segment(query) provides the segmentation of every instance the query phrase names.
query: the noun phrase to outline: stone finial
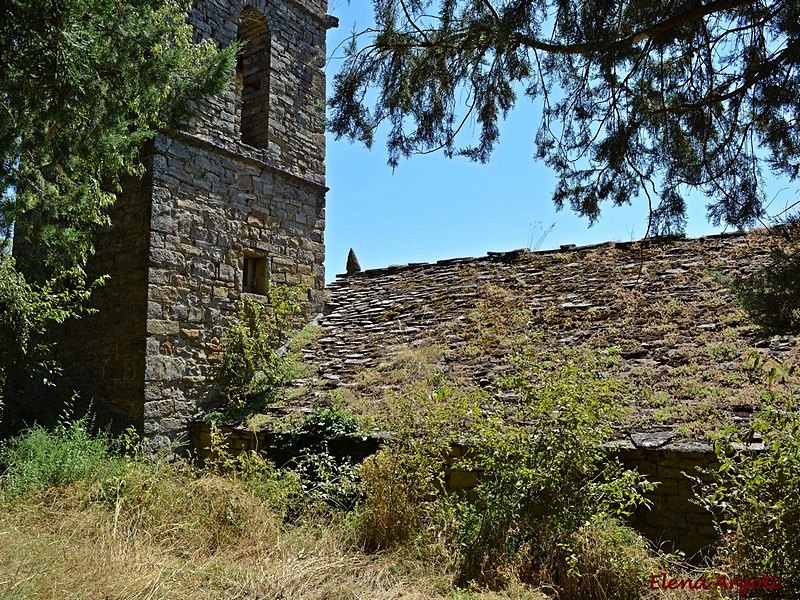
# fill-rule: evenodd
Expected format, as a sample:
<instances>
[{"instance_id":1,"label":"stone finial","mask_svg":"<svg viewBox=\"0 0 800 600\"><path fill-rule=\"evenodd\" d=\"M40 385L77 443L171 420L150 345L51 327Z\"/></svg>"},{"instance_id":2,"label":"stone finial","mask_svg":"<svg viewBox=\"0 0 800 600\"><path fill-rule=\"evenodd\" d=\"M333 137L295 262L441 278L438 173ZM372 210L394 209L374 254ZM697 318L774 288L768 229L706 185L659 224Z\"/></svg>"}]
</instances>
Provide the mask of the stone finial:
<instances>
[{"instance_id":1,"label":"stone finial","mask_svg":"<svg viewBox=\"0 0 800 600\"><path fill-rule=\"evenodd\" d=\"M356 273L361 272L361 267L357 257L353 249L351 248L348 255L346 267L346 271L347 275L353 275Z\"/></svg>"},{"instance_id":2,"label":"stone finial","mask_svg":"<svg viewBox=\"0 0 800 600\"><path fill-rule=\"evenodd\" d=\"M334 16L326 14L323 19L323 24L326 30L333 28L338 28L339 24L339 19Z\"/></svg>"}]
</instances>

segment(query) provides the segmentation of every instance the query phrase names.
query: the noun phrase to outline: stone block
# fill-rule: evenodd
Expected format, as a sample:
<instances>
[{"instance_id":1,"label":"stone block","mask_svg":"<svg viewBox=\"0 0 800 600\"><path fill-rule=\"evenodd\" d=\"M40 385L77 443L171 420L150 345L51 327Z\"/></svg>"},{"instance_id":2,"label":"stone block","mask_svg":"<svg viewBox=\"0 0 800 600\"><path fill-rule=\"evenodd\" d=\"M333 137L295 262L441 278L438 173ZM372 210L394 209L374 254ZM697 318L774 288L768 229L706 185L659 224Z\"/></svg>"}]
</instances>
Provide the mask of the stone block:
<instances>
[{"instance_id":1,"label":"stone block","mask_svg":"<svg viewBox=\"0 0 800 600\"><path fill-rule=\"evenodd\" d=\"M172 411L172 401L155 401L153 402L148 402L144 404L144 416L146 420L154 420L169 415Z\"/></svg>"},{"instance_id":2,"label":"stone block","mask_svg":"<svg viewBox=\"0 0 800 600\"><path fill-rule=\"evenodd\" d=\"M687 512L686 517L688 524L704 525L708 525L713 524L713 516L710 512L698 510L697 512Z\"/></svg>"},{"instance_id":3,"label":"stone block","mask_svg":"<svg viewBox=\"0 0 800 600\"><path fill-rule=\"evenodd\" d=\"M156 320L161 320L163 317L163 308L161 304L157 302L152 301L148 301L147 305L148 309L148 318Z\"/></svg>"},{"instance_id":4,"label":"stone block","mask_svg":"<svg viewBox=\"0 0 800 600\"><path fill-rule=\"evenodd\" d=\"M236 272L235 268L227 264L219 264L219 280L226 282L234 282L236 277Z\"/></svg>"},{"instance_id":5,"label":"stone block","mask_svg":"<svg viewBox=\"0 0 800 600\"><path fill-rule=\"evenodd\" d=\"M200 339L202 334L200 329L191 329L182 327L180 330L180 335L185 338L191 341L196 341Z\"/></svg>"},{"instance_id":6,"label":"stone block","mask_svg":"<svg viewBox=\"0 0 800 600\"><path fill-rule=\"evenodd\" d=\"M653 527L668 528L685 527L687 523L685 515L675 512L659 510L653 510L645 514L644 519L645 523Z\"/></svg>"},{"instance_id":7,"label":"stone block","mask_svg":"<svg viewBox=\"0 0 800 600\"><path fill-rule=\"evenodd\" d=\"M188 316L189 308L184 304L178 304L170 307L169 310L169 318L172 320L183 321L187 320Z\"/></svg>"},{"instance_id":8,"label":"stone block","mask_svg":"<svg viewBox=\"0 0 800 600\"><path fill-rule=\"evenodd\" d=\"M147 333L151 335L158 335L162 336L177 335L179 331L179 323L176 321L153 319L147 319Z\"/></svg>"},{"instance_id":9,"label":"stone block","mask_svg":"<svg viewBox=\"0 0 800 600\"><path fill-rule=\"evenodd\" d=\"M667 496L667 507L671 510L680 512L685 514L694 510L696 505L692 504L688 496L678 495Z\"/></svg>"}]
</instances>

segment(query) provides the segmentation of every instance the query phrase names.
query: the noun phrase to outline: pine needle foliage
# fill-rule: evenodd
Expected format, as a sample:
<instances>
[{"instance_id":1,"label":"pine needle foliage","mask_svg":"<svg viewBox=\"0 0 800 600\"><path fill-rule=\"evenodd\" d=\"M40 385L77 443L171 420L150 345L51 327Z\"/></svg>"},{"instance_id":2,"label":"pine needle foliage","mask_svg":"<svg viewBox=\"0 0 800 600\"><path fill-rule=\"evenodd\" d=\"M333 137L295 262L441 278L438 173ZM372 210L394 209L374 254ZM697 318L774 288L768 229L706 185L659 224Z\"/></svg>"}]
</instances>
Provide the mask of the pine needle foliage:
<instances>
[{"instance_id":1,"label":"pine needle foliage","mask_svg":"<svg viewBox=\"0 0 800 600\"><path fill-rule=\"evenodd\" d=\"M187 16L191 3L185 0L145 0L134 2L111 0L14 0L4 3L0 21L0 189L0 287L6 290L0 298L2 339L24 357L30 335L79 312L95 282L88 279L84 266L93 249L94 231L109 224L108 209L114 201L122 175L141 175L140 149L160 130L186 123L199 98L222 91L232 72L237 46L218 51L211 40L195 41ZM9 326L10 315L26 311L28 305L42 305L49 309ZM25 248L13 262L9 254L12 235L18 248ZM0 369L10 372L6 363Z\"/></svg>"},{"instance_id":2,"label":"pine needle foliage","mask_svg":"<svg viewBox=\"0 0 800 600\"><path fill-rule=\"evenodd\" d=\"M702 2L636 0L624 3L599 0L373 0L375 26L353 35L340 71L335 77L330 126L336 136L372 145L377 127L386 124L389 163L396 167L402 157L439 150L486 163L500 138L501 122L522 97L543 103L542 118L535 133L536 153L559 177L553 198L558 207L568 206L591 221L598 219L603 204L623 205L640 198L650 203L650 234L679 232L684 228L688 193L694 189L709 198L708 217L716 225L722 223L740 228L754 224L764 211L762 165L795 181L800 173L800 99L796 93L800 79L800 6L794 1L717 0Z\"/></svg>"},{"instance_id":3,"label":"pine needle foliage","mask_svg":"<svg viewBox=\"0 0 800 600\"><path fill-rule=\"evenodd\" d=\"M753 323L766 333L773 334L800 333L800 221L794 219L772 230L772 240L769 263L748 277L729 277L719 276L718 279L734 293L740 306L748 315Z\"/></svg>"}]
</instances>

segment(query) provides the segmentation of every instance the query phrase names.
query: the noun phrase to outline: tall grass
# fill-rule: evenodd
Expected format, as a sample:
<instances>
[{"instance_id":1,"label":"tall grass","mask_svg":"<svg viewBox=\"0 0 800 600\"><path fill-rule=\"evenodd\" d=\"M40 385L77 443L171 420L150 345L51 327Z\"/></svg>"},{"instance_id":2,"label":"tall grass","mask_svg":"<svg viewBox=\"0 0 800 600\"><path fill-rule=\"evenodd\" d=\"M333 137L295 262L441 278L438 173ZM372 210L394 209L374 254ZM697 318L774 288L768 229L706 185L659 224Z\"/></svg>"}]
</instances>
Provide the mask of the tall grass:
<instances>
[{"instance_id":1,"label":"tall grass","mask_svg":"<svg viewBox=\"0 0 800 600\"><path fill-rule=\"evenodd\" d=\"M119 456L107 437L92 438L84 421L49 431L37 427L7 444L1 454L6 469L0 481L0 592L2 600L67 598L162 599L278 598L307 600L456 598L450 576L422 561L407 557L403 550L371 555L355 549L352 520L344 513L327 514L323 519L317 510L287 521L289 511L296 515L305 500L296 476L249 454L240 458L223 454L203 470L187 462L168 462ZM498 598L543 599L537 591L521 588L515 591L470 595L463 598Z\"/></svg>"},{"instance_id":2,"label":"tall grass","mask_svg":"<svg viewBox=\"0 0 800 600\"><path fill-rule=\"evenodd\" d=\"M477 579L457 585L471 550L461 537L478 514L465 509L470 494L443 496L441 445L431 454L409 439L404 452L384 451L370 459L360 471L364 501L353 510L341 508L320 511L309 495L301 473L278 468L254 454L230 455L220 443L203 467L184 461L169 462L120 453L123 445L104 436L92 436L84 420L48 431L37 427L4 445L0 455L5 470L0 478L0 600L35 599L257 599L340 600L361 598L373 600L520 600L620 598L711 598L699 592L648 590L646 576L668 568L633 531L601 515L568 532L562 527L542 531L538 537L518 537L525 524L504 532L504 540L515 538L507 555L472 554L494 557L488 567L495 590ZM473 496L472 509L487 501L487 496Z\"/></svg>"}]
</instances>

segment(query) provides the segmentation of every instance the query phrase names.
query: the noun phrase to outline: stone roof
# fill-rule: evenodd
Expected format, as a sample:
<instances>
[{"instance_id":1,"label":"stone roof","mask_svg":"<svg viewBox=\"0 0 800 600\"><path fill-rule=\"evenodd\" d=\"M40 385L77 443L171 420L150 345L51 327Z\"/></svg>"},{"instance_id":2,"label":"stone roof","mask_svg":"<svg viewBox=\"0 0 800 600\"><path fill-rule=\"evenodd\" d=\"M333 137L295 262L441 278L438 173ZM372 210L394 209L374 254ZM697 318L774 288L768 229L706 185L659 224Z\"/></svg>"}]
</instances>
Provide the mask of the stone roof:
<instances>
[{"instance_id":1,"label":"stone roof","mask_svg":"<svg viewBox=\"0 0 800 600\"><path fill-rule=\"evenodd\" d=\"M767 233L756 232L687 239L676 238L636 242L617 242L544 251L491 252L480 258L461 258L368 270L339 278L328 287L329 298L324 312L317 321L316 338L300 351L317 372L298 383L289 405L296 408L327 402L345 389L347 398L361 397L362 403L379 403L382 393L406 384L432 368L448 378L468 380L494 393L498 376L507 370L517 341L526 335L544 353L554 356L566 348L619 348L620 358L614 366L614 373L637 384L636 417L625 426L626 435L637 445L663 446L676 440L699 439L720 424L746 422L764 397L762 382L744 364L749 353L756 352L785 360L798 358L798 337L785 336L765 337L749 324L730 293L719 285L713 274L748 274L764 264L769 254ZM402 368L404 377L392 373Z\"/></svg>"}]
</instances>

